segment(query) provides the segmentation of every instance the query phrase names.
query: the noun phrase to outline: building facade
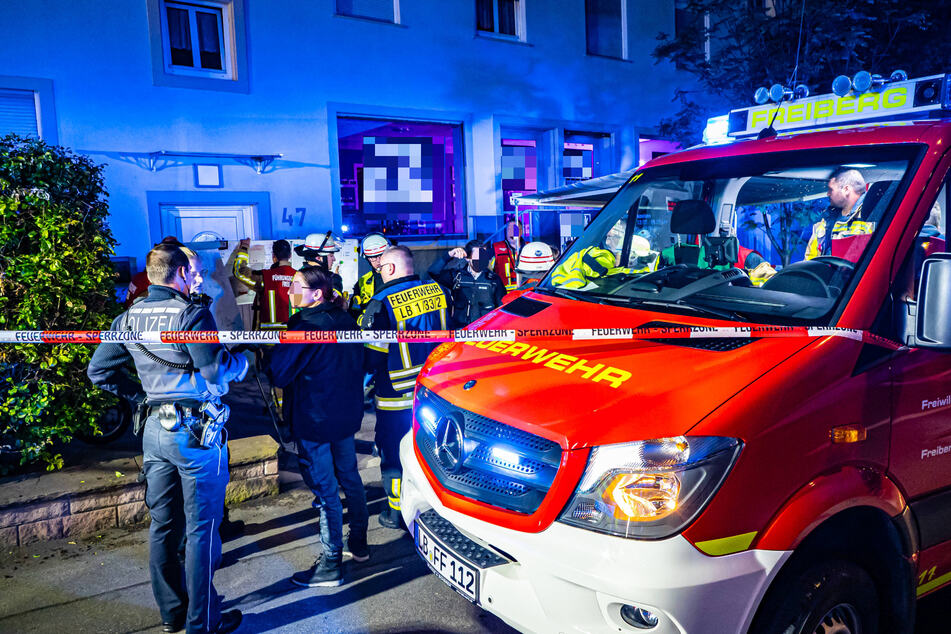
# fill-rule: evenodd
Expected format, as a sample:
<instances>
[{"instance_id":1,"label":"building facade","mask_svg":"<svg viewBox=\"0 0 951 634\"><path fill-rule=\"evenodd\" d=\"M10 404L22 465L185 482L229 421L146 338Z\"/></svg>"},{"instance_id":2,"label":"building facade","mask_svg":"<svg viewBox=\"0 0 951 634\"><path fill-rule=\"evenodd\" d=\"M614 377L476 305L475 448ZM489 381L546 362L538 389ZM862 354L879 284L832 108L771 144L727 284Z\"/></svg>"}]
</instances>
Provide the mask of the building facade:
<instances>
[{"instance_id":1,"label":"building facade","mask_svg":"<svg viewBox=\"0 0 951 634\"><path fill-rule=\"evenodd\" d=\"M121 0L9 0L0 4L0 134L15 131L62 144L107 165L105 172L118 255L139 258L164 235L175 234L184 240L297 237L330 229L353 236L379 229L410 244L443 244L493 232L513 209L511 197L629 168L666 148L649 137L671 106L672 91L680 77L671 64L656 64L651 56L658 32L674 29L674 0Z\"/></svg>"}]
</instances>

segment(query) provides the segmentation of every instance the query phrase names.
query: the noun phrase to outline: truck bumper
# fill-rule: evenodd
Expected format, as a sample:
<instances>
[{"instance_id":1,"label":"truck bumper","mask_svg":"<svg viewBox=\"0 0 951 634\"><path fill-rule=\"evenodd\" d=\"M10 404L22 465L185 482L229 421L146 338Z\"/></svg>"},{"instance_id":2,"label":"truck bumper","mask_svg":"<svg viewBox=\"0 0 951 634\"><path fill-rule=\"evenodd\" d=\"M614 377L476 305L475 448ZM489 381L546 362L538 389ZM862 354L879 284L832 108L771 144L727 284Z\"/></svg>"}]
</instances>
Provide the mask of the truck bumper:
<instances>
[{"instance_id":1,"label":"truck bumper","mask_svg":"<svg viewBox=\"0 0 951 634\"><path fill-rule=\"evenodd\" d=\"M431 508L475 543L501 553L513 562L482 570L481 607L493 613L517 629L528 632L649 632L653 634L746 632L770 581L791 553L787 551L752 550L713 558L700 552L680 535L660 541L640 541L600 534L556 522L538 534L511 530L450 510L440 502L417 461L411 433L403 437L400 454L404 472L401 487L401 512L412 535L416 517ZM647 630L628 625L619 615L622 605L632 605L652 612L659 624Z\"/></svg>"}]
</instances>

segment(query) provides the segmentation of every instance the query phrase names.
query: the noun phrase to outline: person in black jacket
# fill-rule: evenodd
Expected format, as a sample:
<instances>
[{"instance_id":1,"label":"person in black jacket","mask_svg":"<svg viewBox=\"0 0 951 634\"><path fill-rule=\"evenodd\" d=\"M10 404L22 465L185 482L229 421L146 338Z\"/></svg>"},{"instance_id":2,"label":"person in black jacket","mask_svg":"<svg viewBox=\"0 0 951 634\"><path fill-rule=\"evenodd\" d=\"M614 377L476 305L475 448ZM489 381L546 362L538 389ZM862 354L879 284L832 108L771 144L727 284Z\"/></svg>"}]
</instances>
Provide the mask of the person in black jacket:
<instances>
[{"instance_id":1,"label":"person in black jacket","mask_svg":"<svg viewBox=\"0 0 951 634\"><path fill-rule=\"evenodd\" d=\"M452 300L451 321L453 327L460 328L464 327L501 305L502 299L506 292L503 281L496 273L487 267L489 254L486 248L477 239L467 242L465 248L452 249L431 265L428 271L430 276L450 293Z\"/></svg>"},{"instance_id":2,"label":"person in black jacket","mask_svg":"<svg viewBox=\"0 0 951 634\"><path fill-rule=\"evenodd\" d=\"M331 344L291 344L275 346L269 357L268 370L272 384L285 389L285 401L289 407L301 471L305 481L320 500L320 535L323 551L310 569L293 574L292 582L307 587L340 585L343 581L342 560L343 551L342 508L338 493L338 484L346 493L349 516L350 531L346 547L355 561L365 561L370 557L367 545L368 512L363 484L358 473L354 435L360 429L363 415L363 346L359 344L335 343ZM291 305L301 309L288 320L288 331L358 330L356 322L343 308L343 297L333 292L332 274L320 267L303 267L293 278L290 294Z\"/></svg>"}]
</instances>

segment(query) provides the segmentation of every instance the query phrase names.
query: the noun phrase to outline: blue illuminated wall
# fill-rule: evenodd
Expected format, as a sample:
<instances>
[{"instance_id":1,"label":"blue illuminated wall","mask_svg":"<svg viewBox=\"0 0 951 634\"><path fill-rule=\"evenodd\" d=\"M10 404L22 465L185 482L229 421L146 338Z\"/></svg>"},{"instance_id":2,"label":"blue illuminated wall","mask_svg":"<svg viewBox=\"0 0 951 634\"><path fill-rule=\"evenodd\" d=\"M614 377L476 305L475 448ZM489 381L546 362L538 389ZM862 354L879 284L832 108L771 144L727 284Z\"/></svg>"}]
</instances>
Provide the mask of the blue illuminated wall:
<instances>
[{"instance_id":1,"label":"blue illuminated wall","mask_svg":"<svg viewBox=\"0 0 951 634\"><path fill-rule=\"evenodd\" d=\"M586 55L584 3L577 0L525 0L525 43L476 33L474 0L400 0L400 25L335 15L335 2L320 0L234 0L236 51L233 80L211 80L169 75L162 70L161 39L155 35L158 0L12 0L0 3L0 90L14 84L51 86L40 95L41 108L56 114L44 122L45 135L104 164L118 254L139 257L162 235L161 204L253 205L255 216L249 224L260 238L297 237L332 227L339 231L357 188L353 166L344 174L337 126L343 120L408 121L454 127L455 190L466 235L500 224L503 210L502 139L513 128L538 141L537 189L563 185L565 131L607 136L593 176L632 167L637 163L639 134L649 134L669 111L671 93L681 79L671 65L655 64L650 55L658 32L673 32L674 0L629 3L629 62ZM210 162L191 157L149 162L149 153L160 151L254 155L284 154L259 174L251 161L221 160L221 188L207 189L196 185L194 163ZM443 196L434 172L431 195ZM408 177L425 191L426 177ZM419 224L427 222L424 211L415 210Z\"/></svg>"}]
</instances>

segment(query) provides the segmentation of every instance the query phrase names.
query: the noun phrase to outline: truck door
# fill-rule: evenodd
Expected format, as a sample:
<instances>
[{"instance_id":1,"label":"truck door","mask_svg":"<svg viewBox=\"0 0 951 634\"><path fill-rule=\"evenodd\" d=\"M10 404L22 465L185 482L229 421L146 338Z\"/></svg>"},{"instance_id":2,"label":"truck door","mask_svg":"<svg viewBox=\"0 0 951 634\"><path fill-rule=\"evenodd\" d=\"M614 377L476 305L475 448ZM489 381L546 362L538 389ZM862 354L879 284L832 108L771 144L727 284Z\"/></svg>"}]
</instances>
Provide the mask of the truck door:
<instances>
[{"instance_id":1,"label":"truck door","mask_svg":"<svg viewBox=\"0 0 951 634\"><path fill-rule=\"evenodd\" d=\"M892 431L890 449L890 471L906 495L918 525L921 555L919 563L918 595L923 594L951 580L951 353L935 351L911 347L897 352L891 361L892 373ZM947 180L932 208L932 213L919 232L916 241L898 274L892 294L896 301L914 299L923 259L932 253L947 250L944 239L949 206Z\"/></svg>"}]
</instances>

